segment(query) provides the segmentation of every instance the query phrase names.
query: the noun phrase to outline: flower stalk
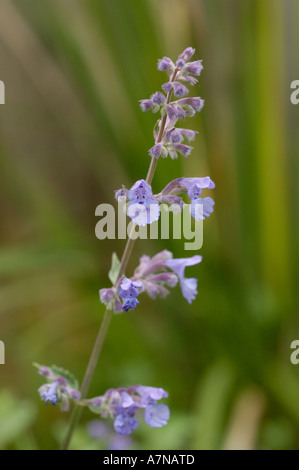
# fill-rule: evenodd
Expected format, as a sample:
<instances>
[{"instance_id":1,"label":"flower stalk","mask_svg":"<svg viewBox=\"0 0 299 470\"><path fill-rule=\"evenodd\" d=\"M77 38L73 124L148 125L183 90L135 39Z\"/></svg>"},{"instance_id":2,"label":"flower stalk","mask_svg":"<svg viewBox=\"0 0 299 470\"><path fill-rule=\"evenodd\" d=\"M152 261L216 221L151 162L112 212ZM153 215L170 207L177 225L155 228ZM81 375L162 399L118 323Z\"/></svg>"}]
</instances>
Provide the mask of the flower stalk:
<instances>
[{"instance_id":1,"label":"flower stalk","mask_svg":"<svg viewBox=\"0 0 299 470\"><path fill-rule=\"evenodd\" d=\"M68 450L73 433L78 423L84 406L105 419L110 416L114 421L114 429L120 435L129 434L138 427L138 413L144 408L144 420L150 427L160 427L166 425L170 415L168 406L156 402L169 396L162 388L148 387L137 385L128 388L109 389L105 394L92 399L86 399L108 331L114 313L118 314L136 308L140 302L137 297L145 292L153 299L167 296L170 288L180 285L183 296L190 304L197 296L197 278L185 278L185 268L202 262L202 257L198 255L188 258L174 259L172 253L165 250L152 257L142 256L132 278L124 277L135 243L134 233L137 226L149 224L158 220L160 215L160 204L175 204L180 211L184 206L183 197L187 194L191 201L190 214L197 220L209 217L213 211L214 201L209 197L201 197L203 189L212 189L216 186L209 177L201 178L178 178L170 183L158 194L154 196L151 185L160 157L178 158L178 153L187 158L193 148L183 143L184 139L189 142L195 138L196 131L175 127L178 121L201 111L204 101L200 98L184 98L190 91L181 81L194 85L198 81L193 75L200 75L202 68L201 61L188 62L196 51L190 47L182 51L175 65L168 57L158 60L158 70L167 72L170 80L161 86L166 96L158 90L150 98L140 101L140 107L144 112L151 109L153 113L160 111L161 115L154 128L155 145L149 150L151 160L145 181L140 179L129 190L125 188L115 191L115 196L127 199L127 214L133 222L120 262L115 255L109 276L113 287L100 289L100 299L106 308L87 366L80 390L76 381L69 372L55 366L50 367L39 366L39 372L48 381L38 389L41 397L46 403L59 404L63 410L68 410L70 399L74 404L67 430L61 449ZM173 94L176 99L171 100Z\"/></svg>"}]
</instances>

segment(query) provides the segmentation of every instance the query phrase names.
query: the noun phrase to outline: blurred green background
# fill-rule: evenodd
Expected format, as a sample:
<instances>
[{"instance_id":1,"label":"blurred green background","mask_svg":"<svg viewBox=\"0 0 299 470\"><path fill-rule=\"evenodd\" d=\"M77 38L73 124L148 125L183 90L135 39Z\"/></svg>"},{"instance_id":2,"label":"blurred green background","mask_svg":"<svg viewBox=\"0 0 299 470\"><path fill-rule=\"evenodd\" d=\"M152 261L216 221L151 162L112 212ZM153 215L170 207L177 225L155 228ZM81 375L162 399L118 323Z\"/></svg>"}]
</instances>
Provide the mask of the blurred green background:
<instances>
[{"instance_id":1,"label":"blurred green background","mask_svg":"<svg viewBox=\"0 0 299 470\"><path fill-rule=\"evenodd\" d=\"M299 449L299 366L290 364L291 342L299 338L298 303L298 192L299 108L290 103L290 82L299 78L299 4L291 0L32 0L0 0L0 79L6 84L6 104L0 107L0 203L1 207L0 290L0 338L6 344L6 364L0 367L0 449L56 449L68 417L52 406L45 407L36 392L42 381L32 366L33 361L49 365L55 363L71 370L81 381L103 313L103 307L98 300L98 289L110 285L107 276L112 250L121 255L125 241L95 239L95 207L102 202L114 203L114 189L145 177L149 163L147 151L153 144L152 129L157 116L139 111L138 101L160 88L167 76L155 70L157 59L166 55L174 58L188 46L196 47L196 59L203 59L205 70L191 93L207 100L202 113L185 125L199 131L191 158L160 161L153 185L155 193L176 176L210 176L217 184L212 196L216 199L215 213L204 224L203 264L189 269L186 275L199 277L199 294L190 307L177 289L166 299L153 302L144 296L138 309L113 319L89 396L101 395L107 388L141 383L167 389L172 420L162 429L151 429L144 425L133 434L132 448L153 449ZM176 257L185 256L182 240L137 241L127 274L131 274L142 252L151 255L167 247ZM108 444L89 438L85 424L94 417L86 410L73 442L73 448L102 448Z\"/></svg>"}]
</instances>

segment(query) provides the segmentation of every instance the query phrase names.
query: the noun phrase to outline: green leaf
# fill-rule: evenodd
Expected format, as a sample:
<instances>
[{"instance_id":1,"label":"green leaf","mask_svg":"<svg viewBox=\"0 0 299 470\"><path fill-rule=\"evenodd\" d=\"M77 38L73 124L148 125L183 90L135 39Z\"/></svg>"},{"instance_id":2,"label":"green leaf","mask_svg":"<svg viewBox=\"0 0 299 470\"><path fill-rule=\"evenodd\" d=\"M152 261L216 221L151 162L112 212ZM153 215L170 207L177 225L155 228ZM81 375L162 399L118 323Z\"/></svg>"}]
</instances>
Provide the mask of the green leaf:
<instances>
[{"instance_id":1,"label":"green leaf","mask_svg":"<svg viewBox=\"0 0 299 470\"><path fill-rule=\"evenodd\" d=\"M79 385L77 380L72 373L69 372L69 371L55 365L52 365L50 369L55 374L63 377L68 381L69 385L73 388L78 389Z\"/></svg>"},{"instance_id":2,"label":"green leaf","mask_svg":"<svg viewBox=\"0 0 299 470\"><path fill-rule=\"evenodd\" d=\"M108 276L113 285L114 285L117 279L120 267L120 262L118 258L116 253L114 252L112 255L112 261L111 268L109 272Z\"/></svg>"}]
</instances>

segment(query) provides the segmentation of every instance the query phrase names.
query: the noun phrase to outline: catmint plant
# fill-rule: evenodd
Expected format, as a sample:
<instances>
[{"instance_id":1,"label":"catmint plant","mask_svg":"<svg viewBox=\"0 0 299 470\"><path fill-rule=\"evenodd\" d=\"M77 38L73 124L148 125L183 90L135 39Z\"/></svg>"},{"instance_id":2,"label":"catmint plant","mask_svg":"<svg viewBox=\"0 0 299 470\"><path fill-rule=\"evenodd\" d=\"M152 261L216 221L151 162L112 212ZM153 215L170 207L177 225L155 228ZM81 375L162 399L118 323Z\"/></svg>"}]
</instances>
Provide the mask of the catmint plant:
<instances>
[{"instance_id":1,"label":"catmint plant","mask_svg":"<svg viewBox=\"0 0 299 470\"><path fill-rule=\"evenodd\" d=\"M68 371L56 366L41 366L36 364L39 373L46 381L38 390L41 398L46 404L59 405L63 411L67 411L72 401L74 405L67 433L61 449L67 449L83 408L87 407L101 419L110 419L118 436L130 435L139 425L142 420L152 428L161 427L167 424L170 414L168 406L159 400L167 399L168 394L164 389L150 386L136 385L125 388L110 389L94 398L88 398L87 394L109 326L113 314L122 314L136 308L142 311L142 298L145 293L153 300L166 297L172 289L179 285L184 298L190 303L197 297L197 279L185 277L186 268L201 263L203 256L197 255L186 258L175 258L171 252L165 249L152 257L143 255L130 278L126 273L135 240L129 236L121 260L113 253L111 269L108 276L112 285L99 290L100 303L105 305L106 309L80 389L76 380ZM156 91L149 98L140 100L141 111L151 111L159 116L153 131L155 142L149 150L150 164L146 178L138 180L128 189L123 187L115 191L116 199L121 198L125 199L127 215L133 222L133 227L151 224L160 218L160 204L176 205L179 211L184 207L186 198L190 203L190 214L196 220L202 220L210 216L214 208L214 200L209 196L201 197L204 191L214 189L215 185L210 177L180 177L170 182L158 193L154 195L151 184L160 157L174 159L181 157L188 158L193 148L189 145L196 137L196 131L182 127L181 122L203 109L204 101L199 97L188 97L189 91L188 87L196 84L203 68L201 60L190 61L196 51L191 47L187 47L179 56L175 64L169 57L164 57L158 61L158 70L168 75L168 80L162 84L161 91Z\"/></svg>"}]
</instances>

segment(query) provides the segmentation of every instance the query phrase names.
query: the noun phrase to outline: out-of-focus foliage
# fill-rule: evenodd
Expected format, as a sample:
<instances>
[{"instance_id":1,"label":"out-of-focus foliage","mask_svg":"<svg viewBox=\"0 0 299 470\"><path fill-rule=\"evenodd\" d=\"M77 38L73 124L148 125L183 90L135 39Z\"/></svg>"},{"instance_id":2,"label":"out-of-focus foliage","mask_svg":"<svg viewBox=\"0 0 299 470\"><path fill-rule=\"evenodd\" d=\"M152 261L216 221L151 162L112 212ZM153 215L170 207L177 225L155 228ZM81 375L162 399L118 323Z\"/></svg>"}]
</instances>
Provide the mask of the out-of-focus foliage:
<instances>
[{"instance_id":1,"label":"out-of-focus foliage","mask_svg":"<svg viewBox=\"0 0 299 470\"><path fill-rule=\"evenodd\" d=\"M191 123L199 131L192 156L178 161L160 160L153 185L156 192L177 176L211 176L215 182L215 213L204 224L203 262L188 272L199 279L199 298L189 307L177 288L168 298L154 303L144 297L136 310L114 318L89 395L100 395L108 388L140 383L168 389L171 419L163 429L140 428L134 435L133 447L158 449L299 448L299 367L290 363L290 343L299 336L298 307L298 192L299 108L290 104L290 82L299 78L298 3L291 0L62 0L0 0L0 78L6 84L6 104L0 107L0 202L1 206L0 289L0 338L6 344L6 365L0 366L0 448L56 448L67 418L57 409L40 403L36 389L42 384L31 362L62 365L81 379L104 311L98 300L98 289L109 285L108 274L112 250L120 256L125 243L121 240L97 240L94 233L96 206L103 202L113 203L113 190L145 176L150 161L146 151L153 145L152 130L156 116L141 113L137 102L159 89L166 77L156 70L156 60L164 55L175 58L186 46L196 47L196 59L203 59L205 68L194 93L206 99L205 109ZM138 242L128 269L129 276L142 253L152 254L167 247L178 257L184 255L182 240L142 241ZM87 436L84 424L93 418L87 411L73 441L73 448L102 448Z\"/></svg>"}]
</instances>

